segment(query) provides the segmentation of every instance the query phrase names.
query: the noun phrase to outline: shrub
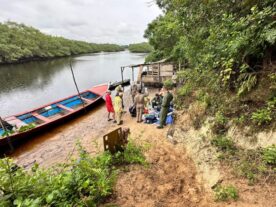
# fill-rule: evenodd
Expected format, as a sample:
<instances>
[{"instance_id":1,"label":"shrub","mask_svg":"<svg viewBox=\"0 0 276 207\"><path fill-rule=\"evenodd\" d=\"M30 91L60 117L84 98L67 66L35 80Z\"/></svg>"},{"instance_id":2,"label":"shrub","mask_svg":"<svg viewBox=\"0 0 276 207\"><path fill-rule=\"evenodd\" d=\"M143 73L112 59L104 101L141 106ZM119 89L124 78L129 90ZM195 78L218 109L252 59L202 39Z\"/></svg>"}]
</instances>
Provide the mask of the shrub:
<instances>
[{"instance_id":1,"label":"shrub","mask_svg":"<svg viewBox=\"0 0 276 207\"><path fill-rule=\"evenodd\" d=\"M214 123L213 124L212 129L213 133L218 134L222 134L226 132L227 130L227 129L226 125L228 120L221 111L218 111L215 115Z\"/></svg>"},{"instance_id":2,"label":"shrub","mask_svg":"<svg viewBox=\"0 0 276 207\"><path fill-rule=\"evenodd\" d=\"M124 152L119 152L115 155L114 159L114 163L123 164L140 164L144 165L146 164L145 157L143 153L143 151L142 147L139 147L136 145L131 141L130 141L127 146L127 147Z\"/></svg>"},{"instance_id":3,"label":"shrub","mask_svg":"<svg viewBox=\"0 0 276 207\"><path fill-rule=\"evenodd\" d=\"M170 89L172 89L174 85L173 81L170 79L166 80L163 82L164 87Z\"/></svg>"},{"instance_id":4,"label":"shrub","mask_svg":"<svg viewBox=\"0 0 276 207\"><path fill-rule=\"evenodd\" d=\"M198 91L198 92L196 96L197 100L205 104L206 104L207 107L211 105L211 99L210 95L206 92L205 92L202 90Z\"/></svg>"},{"instance_id":5,"label":"shrub","mask_svg":"<svg viewBox=\"0 0 276 207\"><path fill-rule=\"evenodd\" d=\"M228 152L236 150L236 148L233 141L223 136L219 136L215 137L215 138L211 140L211 144L215 146L220 150L225 152L228 151Z\"/></svg>"},{"instance_id":6,"label":"shrub","mask_svg":"<svg viewBox=\"0 0 276 207\"><path fill-rule=\"evenodd\" d=\"M275 170L275 146L271 146L271 147L260 149L252 150L236 149L238 150L234 153L236 154L231 154L227 158L231 161L227 163L229 163L233 166L235 170L234 172L239 176L241 176L248 179L249 183L249 184L253 184L258 181L265 179L265 182L275 182L275 175L276 177Z\"/></svg>"},{"instance_id":7,"label":"shrub","mask_svg":"<svg viewBox=\"0 0 276 207\"><path fill-rule=\"evenodd\" d=\"M251 117L251 118L256 124L260 126L261 125L270 123L272 119L271 114L271 110L267 108L263 108L265 109L260 109L253 113Z\"/></svg>"},{"instance_id":8,"label":"shrub","mask_svg":"<svg viewBox=\"0 0 276 207\"><path fill-rule=\"evenodd\" d=\"M117 168L115 168L118 164L141 163L146 163L140 147L136 147L134 144L130 143L127 147L124 153L117 154L114 156L106 152L96 157L90 157L80 146L80 157L76 160L72 160L69 164L64 164L45 170L36 165L32 168L32 172L29 172L18 166L10 159L6 158L0 160L0 206L6 207L13 206L30 206L34 207L45 206L96 206L106 198L111 195L117 172Z\"/></svg>"},{"instance_id":9,"label":"shrub","mask_svg":"<svg viewBox=\"0 0 276 207\"><path fill-rule=\"evenodd\" d=\"M264 162L268 164L273 165L275 166L276 164L276 146L274 145L271 146L267 148L263 149L263 153L262 157Z\"/></svg>"},{"instance_id":10,"label":"shrub","mask_svg":"<svg viewBox=\"0 0 276 207\"><path fill-rule=\"evenodd\" d=\"M215 200L218 201L227 201L233 199L233 200L237 200L239 198L238 191L236 188L237 187L231 186L233 185L227 186L223 186L219 185L214 189L215 195Z\"/></svg>"},{"instance_id":11,"label":"shrub","mask_svg":"<svg viewBox=\"0 0 276 207\"><path fill-rule=\"evenodd\" d=\"M189 96L191 93L193 89L192 88L189 84L186 84L184 85L178 89L177 94L178 92L178 96L182 97Z\"/></svg>"}]
</instances>

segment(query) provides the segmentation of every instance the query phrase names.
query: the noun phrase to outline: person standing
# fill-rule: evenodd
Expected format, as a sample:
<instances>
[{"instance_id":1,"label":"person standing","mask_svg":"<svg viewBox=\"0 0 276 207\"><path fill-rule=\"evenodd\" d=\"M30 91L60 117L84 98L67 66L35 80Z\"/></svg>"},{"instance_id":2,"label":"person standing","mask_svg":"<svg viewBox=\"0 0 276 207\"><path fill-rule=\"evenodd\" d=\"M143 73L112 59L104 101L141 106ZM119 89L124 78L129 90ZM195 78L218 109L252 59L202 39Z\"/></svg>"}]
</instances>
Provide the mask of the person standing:
<instances>
[{"instance_id":1,"label":"person standing","mask_svg":"<svg viewBox=\"0 0 276 207\"><path fill-rule=\"evenodd\" d=\"M123 88L122 85L118 85L115 89L116 94L118 94L122 92L123 92Z\"/></svg>"},{"instance_id":2,"label":"person standing","mask_svg":"<svg viewBox=\"0 0 276 207\"><path fill-rule=\"evenodd\" d=\"M142 90L140 89L139 89L137 94L134 99L134 104L136 107L136 111L137 123L143 122L142 121L142 117L144 109L145 103L145 97L148 95L147 90L145 94L142 94Z\"/></svg>"},{"instance_id":3,"label":"person standing","mask_svg":"<svg viewBox=\"0 0 276 207\"><path fill-rule=\"evenodd\" d=\"M171 101L173 100L173 96L171 92L170 92L168 87L164 87L164 92L165 92L161 107L160 118L160 125L156 127L159 129L162 129L166 123L167 114L168 114Z\"/></svg>"},{"instance_id":4,"label":"person standing","mask_svg":"<svg viewBox=\"0 0 276 207\"><path fill-rule=\"evenodd\" d=\"M122 86L123 85L120 85L116 87L115 90L116 94L118 94L122 93L122 95L124 90ZM122 106L124 110L124 103L122 98Z\"/></svg>"},{"instance_id":5,"label":"person standing","mask_svg":"<svg viewBox=\"0 0 276 207\"><path fill-rule=\"evenodd\" d=\"M117 93L114 99L114 104L115 116L117 125L121 125L122 123L121 119L122 117L123 107L122 103L123 104L122 100L123 96L123 93Z\"/></svg>"},{"instance_id":6,"label":"person standing","mask_svg":"<svg viewBox=\"0 0 276 207\"><path fill-rule=\"evenodd\" d=\"M108 90L105 97L107 111L108 113L108 121L115 120L115 114L112 101L111 94L111 92L112 91ZM112 114L112 120L110 117L110 114Z\"/></svg>"},{"instance_id":7,"label":"person standing","mask_svg":"<svg viewBox=\"0 0 276 207\"><path fill-rule=\"evenodd\" d=\"M133 103L134 103L134 99L137 93L138 89L138 87L136 83L134 81L133 84L131 86L131 94Z\"/></svg>"}]
</instances>

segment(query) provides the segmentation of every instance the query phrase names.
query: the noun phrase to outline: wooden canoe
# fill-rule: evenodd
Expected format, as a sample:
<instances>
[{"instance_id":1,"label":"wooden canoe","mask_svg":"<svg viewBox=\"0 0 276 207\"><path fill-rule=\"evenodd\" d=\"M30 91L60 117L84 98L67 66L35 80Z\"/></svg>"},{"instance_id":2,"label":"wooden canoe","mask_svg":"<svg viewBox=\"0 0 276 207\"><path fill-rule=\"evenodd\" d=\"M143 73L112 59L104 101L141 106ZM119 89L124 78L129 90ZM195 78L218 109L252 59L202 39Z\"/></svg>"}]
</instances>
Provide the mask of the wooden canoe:
<instances>
[{"instance_id":1,"label":"wooden canoe","mask_svg":"<svg viewBox=\"0 0 276 207\"><path fill-rule=\"evenodd\" d=\"M13 146L21 143L25 140L28 139L44 130L49 128L70 118L78 114L83 111L87 110L99 102L103 97L108 89L108 84L93 86L92 88L85 91L81 92L81 98L76 94L60 100L53 102L32 110L11 116L5 118L2 120L16 128L15 132L7 136L3 136L5 132L0 125L0 155L10 150L10 142Z\"/></svg>"}]
</instances>

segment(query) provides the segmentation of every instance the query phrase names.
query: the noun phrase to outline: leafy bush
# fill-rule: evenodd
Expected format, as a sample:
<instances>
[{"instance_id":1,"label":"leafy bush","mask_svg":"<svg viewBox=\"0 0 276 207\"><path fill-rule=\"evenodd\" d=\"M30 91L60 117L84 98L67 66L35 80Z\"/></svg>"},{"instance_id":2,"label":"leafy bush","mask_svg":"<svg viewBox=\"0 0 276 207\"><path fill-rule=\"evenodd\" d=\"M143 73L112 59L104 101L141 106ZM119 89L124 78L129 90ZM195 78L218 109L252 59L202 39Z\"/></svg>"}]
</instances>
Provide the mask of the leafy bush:
<instances>
[{"instance_id":1,"label":"leafy bush","mask_svg":"<svg viewBox=\"0 0 276 207\"><path fill-rule=\"evenodd\" d=\"M170 89L172 89L174 85L173 81L170 79L166 80L163 82L164 87Z\"/></svg>"},{"instance_id":2,"label":"leafy bush","mask_svg":"<svg viewBox=\"0 0 276 207\"><path fill-rule=\"evenodd\" d=\"M248 179L249 184L253 184L259 181L264 180L265 182L269 182L273 183L276 181L275 166L275 147L274 145L267 148L262 148L254 150L246 150L241 148L235 147L235 150L232 146L232 144L228 144L227 141L216 141L212 143L219 147L219 149L223 149L220 155L221 160L223 160L223 164L227 164L233 167L233 172L238 176Z\"/></svg>"},{"instance_id":3,"label":"leafy bush","mask_svg":"<svg viewBox=\"0 0 276 207\"><path fill-rule=\"evenodd\" d=\"M245 120L246 122L246 117L243 115L241 115L241 116L234 119L234 121L238 124L244 124Z\"/></svg>"},{"instance_id":4,"label":"leafy bush","mask_svg":"<svg viewBox=\"0 0 276 207\"><path fill-rule=\"evenodd\" d=\"M205 106L210 106L211 104L211 99L210 95L202 90L199 90L196 96L197 100L205 104L207 105Z\"/></svg>"},{"instance_id":5,"label":"leafy bush","mask_svg":"<svg viewBox=\"0 0 276 207\"><path fill-rule=\"evenodd\" d=\"M238 191L235 186L229 185L231 186L225 186L219 185L214 189L215 195L215 200L218 201L227 201L233 199L233 200L237 200L239 198Z\"/></svg>"},{"instance_id":6,"label":"leafy bush","mask_svg":"<svg viewBox=\"0 0 276 207\"><path fill-rule=\"evenodd\" d=\"M142 149L131 143L127 147L124 153L117 154L113 157L111 154L106 152L94 158L90 157L84 150L80 149L80 158L76 160L72 160L70 163L51 168L47 170L39 167L38 165L34 165L32 172L28 172L22 168L17 166L11 159L6 158L0 160L0 206L6 207L15 206L30 206L34 207L45 206L95 206L100 203L106 198L111 195L117 172L115 166L119 164L140 163L146 163L142 153Z\"/></svg>"},{"instance_id":7,"label":"leafy bush","mask_svg":"<svg viewBox=\"0 0 276 207\"><path fill-rule=\"evenodd\" d=\"M224 136L219 136L215 137L215 138L211 140L211 144L215 146L220 150L226 152L228 152L236 150L236 148L233 141L229 139Z\"/></svg>"},{"instance_id":8,"label":"leafy bush","mask_svg":"<svg viewBox=\"0 0 276 207\"><path fill-rule=\"evenodd\" d=\"M271 110L267 108L263 108L265 109L260 109L253 113L251 117L251 118L256 124L260 126L261 125L270 123L272 119L271 114Z\"/></svg>"},{"instance_id":9,"label":"leafy bush","mask_svg":"<svg viewBox=\"0 0 276 207\"><path fill-rule=\"evenodd\" d=\"M221 111L217 111L219 112L216 112L214 121L212 127L212 132L216 134L222 134L226 132L227 128L226 127L226 123L227 125L228 120Z\"/></svg>"},{"instance_id":10,"label":"leafy bush","mask_svg":"<svg viewBox=\"0 0 276 207\"><path fill-rule=\"evenodd\" d=\"M182 97L189 96L191 93L193 89L192 88L189 84L185 84L185 85L179 88L177 92L178 96Z\"/></svg>"},{"instance_id":11,"label":"leafy bush","mask_svg":"<svg viewBox=\"0 0 276 207\"><path fill-rule=\"evenodd\" d=\"M235 171L238 175L243 177L247 179L248 179L250 185L257 181L258 177L261 173L262 172L258 170L261 169L259 163L254 160L254 161L247 159L242 159L235 167Z\"/></svg>"},{"instance_id":12,"label":"leafy bush","mask_svg":"<svg viewBox=\"0 0 276 207\"><path fill-rule=\"evenodd\" d=\"M263 150L263 155L262 157L265 163L272 165L274 165L276 168L276 146L274 145L271 146L264 149Z\"/></svg>"},{"instance_id":13,"label":"leafy bush","mask_svg":"<svg viewBox=\"0 0 276 207\"><path fill-rule=\"evenodd\" d=\"M137 147L132 141L130 141L127 146L127 148L123 151L125 152L118 152L114 157L114 164L140 164L144 165L146 164L145 157L143 154L143 150L141 147Z\"/></svg>"}]
</instances>

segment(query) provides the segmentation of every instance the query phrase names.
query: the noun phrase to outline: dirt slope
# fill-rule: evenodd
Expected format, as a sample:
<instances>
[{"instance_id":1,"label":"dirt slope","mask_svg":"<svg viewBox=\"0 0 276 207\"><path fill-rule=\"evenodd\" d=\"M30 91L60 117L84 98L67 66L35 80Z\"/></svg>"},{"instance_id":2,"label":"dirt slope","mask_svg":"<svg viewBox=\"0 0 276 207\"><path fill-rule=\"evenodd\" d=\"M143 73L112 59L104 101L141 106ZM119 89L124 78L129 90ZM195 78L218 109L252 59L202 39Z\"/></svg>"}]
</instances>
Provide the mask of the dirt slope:
<instances>
[{"instance_id":1,"label":"dirt slope","mask_svg":"<svg viewBox=\"0 0 276 207\"><path fill-rule=\"evenodd\" d=\"M212 206L214 205L212 201L204 191L202 187L196 180L196 171L193 163L187 156L183 148L178 148L178 146L171 143L166 139L166 133L167 129L159 130L155 128L157 126L151 125L139 124L139 128L134 120L130 120L127 126L130 127L132 134L132 139L149 147L146 153L146 156L150 165L149 167L134 166L127 172L123 172L119 178L115 190L115 198L112 202L117 204L120 206L136 207L153 206L165 207L166 206L176 207L187 206Z\"/></svg>"}]
</instances>

